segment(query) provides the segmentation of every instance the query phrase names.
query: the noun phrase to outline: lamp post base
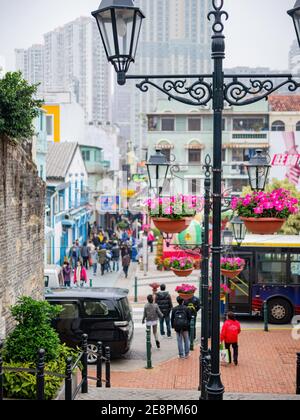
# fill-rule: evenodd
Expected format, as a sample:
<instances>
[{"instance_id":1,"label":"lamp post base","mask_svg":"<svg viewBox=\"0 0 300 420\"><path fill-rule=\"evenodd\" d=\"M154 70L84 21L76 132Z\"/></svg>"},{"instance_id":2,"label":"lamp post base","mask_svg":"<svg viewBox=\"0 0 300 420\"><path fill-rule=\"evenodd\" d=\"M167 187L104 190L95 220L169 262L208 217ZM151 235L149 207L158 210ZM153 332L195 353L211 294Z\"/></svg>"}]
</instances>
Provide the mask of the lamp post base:
<instances>
[{"instance_id":1,"label":"lamp post base","mask_svg":"<svg viewBox=\"0 0 300 420\"><path fill-rule=\"evenodd\" d=\"M221 379L220 374L214 375L216 374L211 374L209 382L207 386L207 394L208 400L223 400L223 397L225 389L221 381Z\"/></svg>"}]
</instances>

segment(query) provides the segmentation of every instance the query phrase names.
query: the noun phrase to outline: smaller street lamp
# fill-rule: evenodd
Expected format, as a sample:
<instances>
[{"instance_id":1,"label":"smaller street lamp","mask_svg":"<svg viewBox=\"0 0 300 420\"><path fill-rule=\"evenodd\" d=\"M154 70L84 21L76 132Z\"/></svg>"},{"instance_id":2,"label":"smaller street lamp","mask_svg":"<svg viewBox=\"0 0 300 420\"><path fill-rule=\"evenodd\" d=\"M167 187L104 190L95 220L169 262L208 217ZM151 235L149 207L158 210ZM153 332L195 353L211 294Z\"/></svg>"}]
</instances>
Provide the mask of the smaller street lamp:
<instances>
[{"instance_id":1,"label":"smaller street lamp","mask_svg":"<svg viewBox=\"0 0 300 420\"><path fill-rule=\"evenodd\" d=\"M247 168L249 180L252 191L264 191L270 170L271 166L269 156L260 149L257 149L255 155L251 158L249 162L246 166Z\"/></svg>"},{"instance_id":2,"label":"smaller street lamp","mask_svg":"<svg viewBox=\"0 0 300 420\"><path fill-rule=\"evenodd\" d=\"M149 160L146 165L147 167L148 174L150 186L150 189L156 189L158 195L161 195L165 181L167 177L170 165L166 157L160 150L156 150L156 154L151 156Z\"/></svg>"},{"instance_id":3,"label":"smaller street lamp","mask_svg":"<svg viewBox=\"0 0 300 420\"><path fill-rule=\"evenodd\" d=\"M233 232L231 230L227 229L225 229L222 234L222 242L225 247L231 247L233 240Z\"/></svg>"},{"instance_id":4,"label":"smaller street lamp","mask_svg":"<svg viewBox=\"0 0 300 420\"><path fill-rule=\"evenodd\" d=\"M293 9L289 10L287 13L292 17L294 24L299 46L300 48L300 0L297 0Z\"/></svg>"},{"instance_id":5,"label":"smaller street lamp","mask_svg":"<svg viewBox=\"0 0 300 420\"><path fill-rule=\"evenodd\" d=\"M240 218L239 216L235 216L231 221L231 223L233 231L233 235L239 247L245 239L247 230L246 231L246 227L244 223Z\"/></svg>"},{"instance_id":6,"label":"smaller street lamp","mask_svg":"<svg viewBox=\"0 0 300 420\"><path fill-rule=\"evenodd\" d=\"M112 63L117 73L118 83L123 86L126 82L126 74L131 63L135 61L136 54L142 23L145 16L139 8L134 6L133 0L102 0L98 10L91 13L96 19L108 61Z\"/></svg>"}]
</instances>

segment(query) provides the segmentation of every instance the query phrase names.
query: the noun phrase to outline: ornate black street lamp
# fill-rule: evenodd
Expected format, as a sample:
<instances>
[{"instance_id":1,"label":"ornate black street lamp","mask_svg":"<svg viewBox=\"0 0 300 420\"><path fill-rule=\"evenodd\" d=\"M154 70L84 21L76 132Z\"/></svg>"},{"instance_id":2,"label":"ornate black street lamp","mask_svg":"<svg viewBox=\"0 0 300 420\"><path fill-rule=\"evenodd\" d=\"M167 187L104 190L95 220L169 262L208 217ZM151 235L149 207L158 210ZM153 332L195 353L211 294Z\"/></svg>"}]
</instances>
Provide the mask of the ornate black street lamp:
<instances>
[{"instance_id":1,"label":"ornate black street lamp","mask_svg":"<svg viewBox=\"0 0 300 420\"><path fill-rule=\"evenodd\" d=\"M232 231L228 229L225 229L222 233L222 243L224 247L231 247L232 245L233 240L233 236L234 236Z\"/></svg>"},{"instance_id":2,"label":"ornate black street lamp","mask_svg":"<svg viewBox=\"0 0 300 420\"><path fill-rule=\"evenodd\" d=\"M233 235L236 242L238 246L242 246L241 245L245 239L247 231L244 223L240 218L239 216L235 216L231 221L231 223L233 231Z\"/></svg>"},{"instance_id":3,"label":"ornate black street lamp","mask_svg":"<svg viewBox=\"0 0 300 420\"><path fill-rule=\"evenodd\" d=\"M264 191L268 179L269 173L271 168L269 155L265 153L261 149L257 149L255 154L250 160L246 166L247 168L249 180L252 191Z\"/></svg>"},{"instance_id":4,"label":"ornate black street lamp","mask_svg":"<svg viewBox=\"0 0 300 420\"><path fill-rule=\"evenodd\" d=\"M173 99L185 104L199 107L207 104L212 101L213 117L213 163L212 167L213 177L213 217L212 266L212 327L211 370L209 382L206 388L208 400L219 400L223 398L224 388L221 380L219 347L220 333L220 293L221 259L222 248L221 243L222 180L222 120L225 103L232 106L244 106L264 100L283 86L287 86L290 92L294 92L300 87L300 83L290 74L223 74L223 62L225 58L225 42L223 18L228 19L228 13L223 10L224 0L212 0L212 10L208 15L208 20L213 20L212 50L213 70L212 74L164 75L127 75L130 63L134 61L137 44L144 15L138 8L134 8L132 0L103 0L99 10L93 14L97 21L108 59L114 66L118 74L118 83L123 84L128 80L141 80L136 86L142 92L147 92L150 86L155 88L167 96L169 100ZM289 11L298 25L299 19L298 1L294 11ZM296 25L296 32L300 27Z\"/></svg>"},{"instance_id":5,"label":"ornate black street lamp","mask_svg":"<svg viewBox=\"0 0 300 420\"><path fill-rule=\"evenodd\" d=\"M287 13L292 17L294 24L297 37L299 45L300 47L300 0L297 0L293 9L289 10Z\"/></svg>"},{"instance_id":6,"label":"ornate black street lamp","mask_svg":"<svg viewBox=\"0 0 300 420\"><path fill-rule=\"evenodd\" d=\"M135 57L142 24L142 21L145 17L139 8L134 6L133 0L102 0L98 10L91 13L97 22L108 61L113 64L118 76L118 83L123 86L126 82L125 76L131 63L135 61Z\"/></svg>"},{"instance_id":7,"label":"ornate black street lamp","mask_svg":"<svg viewBox=\"0 0 300 420\"><path fill-rule=\"evenodd\" d=\"M170 165L166 157L160 150L156 150L156 154L151 156L149 160L146 165L148 173L150 189L155 190L159 197L161 195L165 181L166 181Z\"/></svg>"}]
</instances>

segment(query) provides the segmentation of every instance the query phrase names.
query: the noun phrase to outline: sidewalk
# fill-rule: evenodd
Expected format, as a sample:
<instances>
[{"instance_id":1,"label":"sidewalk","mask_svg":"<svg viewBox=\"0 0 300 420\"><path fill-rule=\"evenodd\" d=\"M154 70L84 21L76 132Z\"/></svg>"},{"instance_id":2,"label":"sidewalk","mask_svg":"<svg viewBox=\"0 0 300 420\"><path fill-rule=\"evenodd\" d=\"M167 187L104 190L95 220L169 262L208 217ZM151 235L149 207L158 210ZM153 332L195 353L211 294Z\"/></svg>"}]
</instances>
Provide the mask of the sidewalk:
<instances>
[{"instance_id":1,"label":"sidewalk","mask_svg":"<svg viewBox=\"0 0 300 420\"><path fill-rule=\"evenodd\" d=\"M227 393L250 394L270 394L295 395L296 385L296 353L300 351L300 341L293 341L290 330L266 332L246 331L241 335L240 346L240 355L239 366L222 366L222 380ZM128 372L112 372L112 388L125 388L145 390L175 390L194 391L198 389L199 381L199 348L198 345L188 360L171 359L156 366L152 370L140 369Z\"/></svg>"}]
</instances>

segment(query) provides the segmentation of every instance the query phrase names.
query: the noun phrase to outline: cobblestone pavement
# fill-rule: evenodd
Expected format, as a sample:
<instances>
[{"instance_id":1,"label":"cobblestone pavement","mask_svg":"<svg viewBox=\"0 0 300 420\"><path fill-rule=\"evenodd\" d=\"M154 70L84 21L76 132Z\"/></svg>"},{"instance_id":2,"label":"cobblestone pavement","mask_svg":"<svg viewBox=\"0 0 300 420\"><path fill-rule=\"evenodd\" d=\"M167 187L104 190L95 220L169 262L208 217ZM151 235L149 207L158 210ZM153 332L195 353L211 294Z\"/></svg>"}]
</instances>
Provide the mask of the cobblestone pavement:
<instances>
[{"instance_id":1,"label":"cobblestone pavement","mask_svg":"<svg viewBox=\"0 0 300 420\"><path fill-rule=\"evenodd\" d=\"M174 401L178 400L189 401L198 401L200 393L196 391L174 390L167 391L163 390L128 389L121 388L116 389L102 389L90 388L89 393L87 394L81 394L78 398L78 400L118 401L134 400L139 401L163 401L170 400ZM224 399L227 400L300 400L300 396L287 395L253 394L225 394Z\"/></svg>"},{"instance_id":2,"label":"cobblestone pavement","mask_svg":"<svg viewBox=\"0 0 300 420\"><path fill-rule=\"evenodd\" d=\"M291 331L286 330L282 331L277 330L266 333L259 331L244 331L241 336L239 366L222 366L222 380L227 393L253 394L295 394L296 386L296 353L300 351L300 341L292 340ZM183 360L174 357L167 361L156 364L150 371L144 368L131 371L116 371L112 368L112 388L152 389L173 390L197 390L199 383L199 346L197 346L189 359ZM90 370L91 377L95 373L93 366Z\"/></svg>"}]
</instances>

